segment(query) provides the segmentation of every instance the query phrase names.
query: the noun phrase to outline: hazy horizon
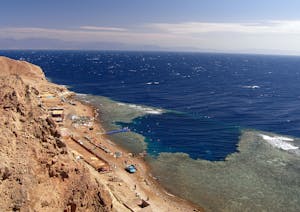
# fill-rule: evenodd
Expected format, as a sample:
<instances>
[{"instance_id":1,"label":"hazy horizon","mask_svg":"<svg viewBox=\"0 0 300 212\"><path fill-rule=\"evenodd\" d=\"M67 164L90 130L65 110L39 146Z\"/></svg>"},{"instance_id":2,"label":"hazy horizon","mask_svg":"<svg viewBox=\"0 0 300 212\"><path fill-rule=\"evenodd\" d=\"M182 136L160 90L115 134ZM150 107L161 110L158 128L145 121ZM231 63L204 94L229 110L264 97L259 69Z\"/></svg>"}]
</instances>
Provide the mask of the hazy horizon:
<instances>
[{"instance_id":1,"label":"hazy horizon","mask_svg":"<svg viewBox=\"0 0 300 212\"><path fill-rule=\"evenodd\" d=\"M115 50L160 51L180 51L263 54L300 55L300 16L296 8L300 8L300 2L294 0L284 1L280 0L246 1L231 0L222 2L216 0L204 1L191 0L184 2L177 0L153 1L149 2L136 0L128 1L113 1L113 2L90 0L84 2L77 0L70 2L65 0L61 1L56 0L48 1L27 0L25 4L21 4L16 0L3 2L0 11L0 49L66 49Z\"/></svg>"}]
</instances>

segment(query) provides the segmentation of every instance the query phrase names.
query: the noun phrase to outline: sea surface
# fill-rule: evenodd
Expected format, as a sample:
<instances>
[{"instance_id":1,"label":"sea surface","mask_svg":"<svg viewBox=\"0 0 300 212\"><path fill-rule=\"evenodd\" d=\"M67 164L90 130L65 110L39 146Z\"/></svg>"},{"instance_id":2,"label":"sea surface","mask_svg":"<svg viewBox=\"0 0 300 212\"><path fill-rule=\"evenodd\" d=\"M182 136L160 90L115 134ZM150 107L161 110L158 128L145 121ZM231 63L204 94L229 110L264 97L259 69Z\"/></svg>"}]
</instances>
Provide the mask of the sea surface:
<instances>
[{"instance_id":1,"label":"sea surface","mask_svg":"<svg viewBox=\"0 0 300 212\"><path fill-rule=\"evenodd\" d=\"M114 141L135 152L147 151L153 172L168 190L214 211L224 211L219 208L238 211L242 208L264 209L269 207L261 203L255 206L253 202L268 196L264 195L250 196L244 195L247 201L237 199L238 189L231 199L225 201L228 190L226 186L222 189L220 185L230 181L224 179L216 189L207 188L211 179L215 178L219 166L232 166L227 157L240 158L243 151L247 154L252 151L256 154L260 152L254 146L237 149L237 145L243 143L240 139L249 140L249 136L262 143L258 133L263 131L270 135L281 134L292 137L300 137L300 57L286 56L191 53L141 52L85 51L0 51L0 55L24 60L41 66L47 77L55 83L69 86L71 90L80 94L78 97L99 107L101 120L107 130L129 127L131 132L111 136ZM300 177L300 165L294 165L286 171L293 171L294 177ZM245 181L242 192L246 192L246 188L257 185L257 181ZM262 164L249 165L249 174L257 171ZM281 154L292 154L269 145L270 152L277 151ZM296 210L300 202L299 195L292 200ZM298 160L298 154L294 154L286 160L291 161ZM274 205L273 211L280 208L272 200L266 202ZM290 187L294 183L280 181L283 186ZM279 168L270 164L269 170ZM215 202L214 199L224 199L223 202ZM234 179L232 175L227 173L228 177ZM201 169L206 170L205 177ZM293 190L290 195L298 193ZM279 192L277 198L283 195ZM217 203L220 208L213 206ZM219 173L226 173L225 169ZM271 179L262 177L257 179ZM263 165L265 172L267 166ZM238 173L235 169L232 173Z\"/></svg>"}]
</instances>

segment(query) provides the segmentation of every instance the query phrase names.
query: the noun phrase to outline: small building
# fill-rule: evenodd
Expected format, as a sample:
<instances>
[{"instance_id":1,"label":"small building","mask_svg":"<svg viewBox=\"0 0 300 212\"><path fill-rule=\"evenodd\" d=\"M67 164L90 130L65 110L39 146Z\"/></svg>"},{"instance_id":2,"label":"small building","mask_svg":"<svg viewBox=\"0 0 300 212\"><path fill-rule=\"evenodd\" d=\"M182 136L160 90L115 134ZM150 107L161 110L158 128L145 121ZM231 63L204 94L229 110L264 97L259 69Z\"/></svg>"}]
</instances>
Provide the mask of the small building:
<instances>
[{"instance_id":1,"label":"small building","mask_svg":"<svg viewBox=\"0 0 300 212\"><path fill-rule=\"evenodd\" d=\"M50 99L54 98L54 94L47 92L45 92L41 94L38 96L42 99Z\"/></svg>"},{"instance_id":2,"label":"small building","mask_svg":"<svg viewBox=\"0 0 300 212\"><path fill-rule=\"evenodd\" d=\"M110 171L110 167L109 166L106 162L102 160L97 157L88 157L84 159L86 160L86 161L99 172L106 172Z\"/></svg>"},{"instance_id":3,"label":"small building","mask_svg":"<svg viewBox=\"0 0 300 212\"><path fill-rule=\"evenodd\" d=\"M72 121L72 125L76 127L82 126L87 127L91 127L89 128L93 127L94 122L94 118L93 117L85 116L81 116L73 115L70 117Z\"/></svg>"},{"instance_id":4,"label":"small building","mask_svg":"<svg viewBox=\"0 0 300 212\"><path fill-rule=\"evenodd\" d=\"M63 122L64 118L64 110L63 108L55 107L54 108L50 108L49 110L52 117L54 121L59 122Z\"/></svg>"}]
</instances>

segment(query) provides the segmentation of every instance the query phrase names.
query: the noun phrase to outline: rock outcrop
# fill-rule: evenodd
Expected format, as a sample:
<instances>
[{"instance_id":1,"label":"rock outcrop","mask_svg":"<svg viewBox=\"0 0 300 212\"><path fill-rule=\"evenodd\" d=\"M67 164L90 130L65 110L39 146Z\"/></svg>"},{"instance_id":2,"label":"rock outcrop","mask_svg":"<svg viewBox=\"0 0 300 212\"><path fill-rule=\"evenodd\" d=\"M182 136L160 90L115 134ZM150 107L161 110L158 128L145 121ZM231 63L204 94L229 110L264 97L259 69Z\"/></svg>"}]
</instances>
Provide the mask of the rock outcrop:
<instances>
[{"instance_id":1,"label":"rock outcrop","mask_svg":"<svg viewBox=\"0 0 300 212\"><path fill-rule=\"evenodd\" d=\"M81 162L76 160L68 150L56 128L55 122L49 117L44 109L41 105L38 98L40 87L30 81L38 81L48 83L41 69L37 66L24 62L13 60L0 56L0 158L0 205L1 211L16 211L20 210L25 211L109 211L112 204L108 194L102 187L100 182L93 178L86 167Z\"/></svg>"},{"instance_id":2,"label":"rock outcrop","mask_svg":"<svg viewBox=\"0 0 300 212\"><path fill-rule=\"evenodd\" d=\"M15 60L5 57L0 56L0 66L1 70L0 72L0 76L13 75L13 74L21 76L24 78L29 78L33 80L37 79L40 80L45 80L45 76L42 70L39 66L34 65L25 61L21 61Z\"/></svg>"}]
</instances>

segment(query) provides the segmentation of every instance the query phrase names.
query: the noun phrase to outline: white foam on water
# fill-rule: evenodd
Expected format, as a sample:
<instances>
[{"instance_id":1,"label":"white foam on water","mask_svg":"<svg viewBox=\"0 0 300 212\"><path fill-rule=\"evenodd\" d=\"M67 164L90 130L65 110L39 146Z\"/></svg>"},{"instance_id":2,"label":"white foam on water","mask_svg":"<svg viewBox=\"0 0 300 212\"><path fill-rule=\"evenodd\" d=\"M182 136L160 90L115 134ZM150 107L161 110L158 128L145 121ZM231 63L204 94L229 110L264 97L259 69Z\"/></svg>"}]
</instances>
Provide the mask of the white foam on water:
<instances>
[{"instance_id":1,"label":"white foam on water","mask_svg":"<svg viewBox=\"0 0 300 212\"><path fill-rule=\"evenodd\" d=\"M298 147L293 145L287 142L288 141L294 141L294 139L286 137L278 136L274 136L274 137L262 134L259 134L263 139L273 146L280 149L285 150L295 150L300 148Z\"/></svg>"},{"instance_id":2,"label":"white foam on water","mask_svg":"<svg viewBox=\"0 0 300 212\"><path fill-rule=\"evenodd\" d=\"M154 84L157 85L160 83L156 81L154 82L148 82L145 84L150 85Z\"/></svg>"},{"instance_id":3,"label":"white foam on water","mask_svg":"<svg viewBox=\"0 0 300 212\"><path fill-rule=\"evenodd\" d=\"M93 57L95 58L88 58L85 60L90 61L97 61L101 59L97 57Z\"/></svg>"},{"instance_id":4,"label":"white foam on water","mask_svg":"<svg viewBox=\"0 0 300 212\"><path fill-rule=\"evenodd\" d=\"M88 94L78 93L76 93L77 96L86 97L88 97Z\"/></svg>"},{"instance_id":5,"label":"white foam on water","mask_svg":"<svg viewBox=\"0 0 300 212\"><path fill-rule=\"evenodd\" d=\"M257 85L248 85L246 86L241 86L244 88L257 89L261 87Z\"/></svg>"},{"instance_id":6,"label":"white foam on water","mask_svg":"<svg viewBox=\"0 0 300 212\"><path fill-rule=\"evenodd\" d=\"M159 109L149 108L150 107L145 107L138 105L133 104L117 103L117 105L122 106L126 106L130 108L137 109L135 110L141 111L147 114L152 114L159 115L163 113L163 110Z\"/></svg>"}]
</instances>

